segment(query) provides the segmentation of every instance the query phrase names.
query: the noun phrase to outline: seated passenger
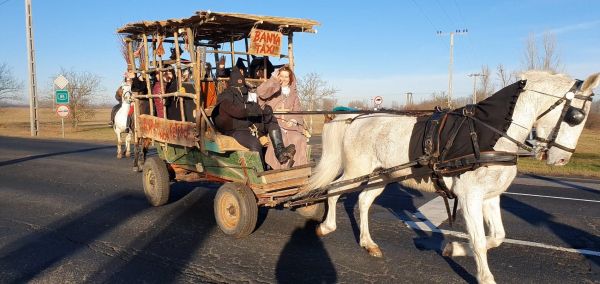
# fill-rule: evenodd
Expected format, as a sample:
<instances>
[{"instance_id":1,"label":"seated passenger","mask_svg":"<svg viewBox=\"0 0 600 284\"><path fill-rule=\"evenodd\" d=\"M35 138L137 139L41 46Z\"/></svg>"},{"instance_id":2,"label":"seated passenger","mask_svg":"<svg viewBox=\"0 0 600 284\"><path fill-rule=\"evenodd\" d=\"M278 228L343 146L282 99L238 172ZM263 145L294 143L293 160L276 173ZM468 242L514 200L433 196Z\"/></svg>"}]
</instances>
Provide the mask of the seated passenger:
<instances>
[{"instance_id":1,"label":"seated passenger","mask_svg":"<svg viewBox=\"0 0 600 284\"><path fill-rule=\"evenodd\" d=\"M249 97L248 92L243 75L237 67L233 67L227 88L223 92L218 95L217 104L212 114L217 130L226 135L231 136L248 149L260 153L262 159L262 145L259 141L259 137L267 132L274 147L275 155L279 164L284 164L294 157L295 152L295 145L284 146L281 130L277 122L272 113L272 109L268 107L263 110L256 101L256 97Z\"/></svg>"},{"instance_id":2,"label":"seated passenger","mask_svg":"<svg viewBox=\"0 0 600 284\"><path fill-rule=\"evenodd\" d=\"M280 69L276 70L269 79L257 88L257 92L261 106L270 107L276 111L302 111L300 100L297 93L297 86L294 74L289 66L285 66ZM284 115L275 115L276 119L283 132L283 143L294 144L296 148L296 153L294 157L295 166L303 165L308 163L307 150L307 141L308 133L305 129L304 119L302 115ZM278 169L282 168L275 158L273 146L269 144L265 156L266 163L270 165L272 169Z\"/></svg>"},{"instance_id":3,"label":"seated passenger","mask_svg":"<svg viewBox=\"0 0 600 284\"><path fill-rule=\"evenodd\" d=\"M261 57L254 57L254 55L252 61L250 64L248 70L249 70L249 74L247 77L251 78L260 79L270 78L274 70L274 67L267 56ZM266 73L265 70L265 60L266 62Z\"/></svg>"}]
</instances>

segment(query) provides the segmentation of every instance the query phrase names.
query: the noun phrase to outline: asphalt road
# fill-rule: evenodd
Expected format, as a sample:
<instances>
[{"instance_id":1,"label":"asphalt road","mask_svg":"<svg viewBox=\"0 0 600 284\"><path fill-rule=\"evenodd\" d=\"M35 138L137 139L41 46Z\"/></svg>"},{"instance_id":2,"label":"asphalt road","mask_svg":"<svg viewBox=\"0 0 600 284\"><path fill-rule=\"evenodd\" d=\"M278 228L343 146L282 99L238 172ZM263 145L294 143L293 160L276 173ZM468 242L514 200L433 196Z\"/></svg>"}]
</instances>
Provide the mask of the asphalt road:
<instances>
[{"instance_id":1,"label":"asphalt road","mask_svg":"<svg viewBox=\"0 0 600 284\"><path fill-rule=\"evenodd\" d=\"M338 230L322 239L314 234L315 223L308 222L293 211L280 209L262 210L258 227L252 235L243 239L226 237L215 224L212 204L217 185L173 183L171 200L166 206L151 208L144 198L140 173L131 172L131 160L116 160L114 145L0 137L0 282L115 282L120 283L143 282L157 283L174 282L289 282L453 283L474 282L475 266L472 257L448 258L440 256L440 247L444 241L461 239L457 232L465 232L461 219L451 229L445 221L439 227L444 233L424 231L405 224L420 220L414 215L422 206L435 199L435 195L404 190L397 186L390 186L371 209L371 234L385 254L381 259L372 258L358 246L356 194L343 197L338 204ZM489 252L490 267L499 283L592 283L600 280L600 180L573 179L561 180L544 177L521 176L502 198L503 216L508 238L515 240ZM585 249L579 252L567 252L560 249Z\"/></svg>"}]
</instances>

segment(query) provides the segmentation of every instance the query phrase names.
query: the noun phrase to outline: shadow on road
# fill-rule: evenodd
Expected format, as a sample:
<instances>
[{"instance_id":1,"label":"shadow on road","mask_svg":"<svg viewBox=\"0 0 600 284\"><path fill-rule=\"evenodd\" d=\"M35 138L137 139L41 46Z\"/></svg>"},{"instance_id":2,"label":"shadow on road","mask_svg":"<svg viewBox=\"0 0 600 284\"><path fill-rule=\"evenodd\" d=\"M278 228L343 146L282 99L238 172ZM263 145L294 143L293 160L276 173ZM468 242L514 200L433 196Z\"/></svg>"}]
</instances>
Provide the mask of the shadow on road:
<instances>
[{"instance_id":1,"label":"shadow on road","mask_svg":"<svg viewBox=\"0 0 600 284\"><path fill-rule=\"evenodd\" d=\"M166 206L170 207L167 212L162 212L157 220L152 220L152 226L148 231L142 232L130 242L130 246L119 250L117 256L110 259L113 261L98 269L90 279L95 282L118 283L170 283L176 281L183 273L187 277L195 278L199 282L206 281L208 275L200 269L191 264L191 259L214 228L215 224L212 204L215 192L204 188L192 191L176 202ZM193 189L195 183L190 183L186 185L188 189ZM182 191L185 184L180 184L181 189Z\"/></svg>"},{"instance_id":2,"label":"shadow on road","mask_svg":"<svg viewBox=\"0 0 600 284\"><path fill-rule=\"evenodd\" d=\"M66 151L51 153L37 155L20 158L11 160L4 161L0 161L0 167L15 164L32 160L44 158L54 156L64 155L78 153L88 152L98 150L114 148L116 146L103 146L99 147L95 147L75 150L70 151Z\"/></svg>"},{"instance_id":3,"label":"shadow on road","mask_svg":"<svg viewBox=\"0 0 600 284\"><path fill-rule=\"evenodd\" d=\"M27 282L42 272L79 251L88 247L100 236L118 226L145 209L147 205L138 198L128 195L118 194L100 201L98 205L91 208L86 208L63 219L42 228L35 228L36 232L2 248L3 255L0 259L0 269L3 283L22 283Z\"/></svg>"},{"instance_id":4,"label":"shadow on road","mask_svg":"<svg viewBox=\"0 0 600 284\"><path fill-rule=\"evenodd\" d=\"M319 223L315 221L308 220L303 228L297 228L292 234L290 239L283 249L278 260L276 268L276 278L278 283L335 283L337 280L337 273L333 264L321 240L315 233L316 228Z\"/></svg>"},{"instance_id":5,"label":"shadow on road","mask_svg":"<svg viewBox=\"0 0 600 284\"><path fill-rule=\"evenodd\" d=\"M398 195L385 198L380 198L376 199L375 203L387 209L400 219L404 221L410 221L421 222L413 214L419 210L415 205L413 198L424 196L421 192L403 187L396 183L388 185L381 197L387 192L388 195ZM443 256L442 252L445 241L445 236L440 233L426 232L421 230L413 229L413 232L418 236L413 239L415 247L422 251L435 251L439 256L443 258L451 269L468 283L477 283L476 278L463 267L459 264L455 262L452 258Z\"/></svg>"},{"instance_id":6,"label":"shadow on road","mask_svg":"<svg viewBox=\"0 0 600 284\"><path fill-rule=\"evenodd\" d=\"M505 195L503 195L501 199L501 207L505 210L509 212L532 225L539 226L543 226L551 230L555 235L568 244L571 248L580 249L586 249L597 250L600 243L600 237L581 230L568 225L559 223L553 220L554 216L539 209ZM600 266L600 257L596 257L588 255L582 255L588 260L598 266Z\"/></svg>"},{"instance_id":7,"label":"shadow on road","mask_svg":"<svg viewBox=\"0 0 600 284\"><path fill-rule=\"evenodd\" d=\"M545 176L541 176L533 174L525 174L525 176L528 176L534 179L537 179L555 183L559 185L561 185L567 187L584 191L595 194L600 195L600 191L596 189L579 185L576 184L572 182L561 180L554 178Z\"/></svg>"}]
</instances>

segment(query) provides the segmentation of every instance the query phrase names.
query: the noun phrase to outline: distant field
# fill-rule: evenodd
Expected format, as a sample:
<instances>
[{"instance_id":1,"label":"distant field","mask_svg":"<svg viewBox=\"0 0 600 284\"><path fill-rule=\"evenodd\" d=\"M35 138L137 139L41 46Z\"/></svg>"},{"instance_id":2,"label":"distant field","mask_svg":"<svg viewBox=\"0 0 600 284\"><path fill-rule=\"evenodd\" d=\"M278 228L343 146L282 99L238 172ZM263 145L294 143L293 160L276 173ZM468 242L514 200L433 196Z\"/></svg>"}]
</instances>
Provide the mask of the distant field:
<instances>
[{"instance_id":1,"label":"distant field","mask_svg":"<svg viewBox=\"0 0 600 284\"><path fill-rule=\"evenodd\" d=\"M77 130L73 129L69 121L65 119L65 139L105 141L114 141L116 138L112 129L108 124L110 120L110 108L95 109L94 118L81 122ZM9 108L0 108L0 135L9 136L30 137L29 108L21 107L11 107ZM41 108L38 113L40 122L39 133L39 138L61 138L61 120L56 114L53 109L47 108Z\"/></svg>"},{"instance_id":2,"label":"distant field","mask_svg":"<svg viewBox=\"0 0 600 284\"><path fill-rule=\"evenodd\" d=\"M571 159L570 163L563 167L549 167L542 161L538 161L531 158L523 158L519 160L519 172L526 173L560 176L573 176L600 177L600 130L593 130L585 129L579 141L576 152ZM65 133L66 139L105 141L115 141L115 134L108 125L110 118L110 108L98 108L93 119L87 120L81 123L77 131L72 129L69 122L65 120ZM30 137L29 114L29 108L12 107L10 108L0 108L0 136L13 136ZM40 138L61 138L60 120L51 108L41 108L40 115ZM321 133L323 125L323 115L313 116L313 133L317 135Z\"/></svg>"}]
</instances>

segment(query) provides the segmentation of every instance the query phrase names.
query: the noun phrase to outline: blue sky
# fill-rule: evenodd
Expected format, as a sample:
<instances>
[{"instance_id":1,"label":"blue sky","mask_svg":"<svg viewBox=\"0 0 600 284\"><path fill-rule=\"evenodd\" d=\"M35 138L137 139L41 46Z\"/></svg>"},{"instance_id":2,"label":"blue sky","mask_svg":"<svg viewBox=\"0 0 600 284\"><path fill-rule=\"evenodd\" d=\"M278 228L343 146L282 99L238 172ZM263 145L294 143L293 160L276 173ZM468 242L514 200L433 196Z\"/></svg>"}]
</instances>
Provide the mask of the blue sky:
<instances>
[{"instance_id":1,"label":"blue sky","mask_svg":"<svg viewBox=\"0 0 600 284\"><path fill-rule=\"evenodd\" d=\"M403 104L406 91L415 93L415 101L429 97L433 91L446 91L448 85L449 37L436 35L437 29L445 32L466 28L470 33L455 37L454 62L454 96L469 96L472 90L472 80L466 75L478 71L484 63L494 70L498 64L503 64L509 71L522 70L525 41L531 32L541 40L541 33L549 31L556 35L558 50L565 73L583 79L591 73L600 71L600 1L569 0L473 1L450 0L370 1L276 1L266 0L254 1L240 0L218 1L137 1L32 0L39 93L50 89L52 78L62 67L79 71L88 71L101 75L104 91L98 100L110 102L125 65L120 53L115 30L126 23L138 21L188 17L198 10L260 14L314 19L321 23L316 34L296 34L295 41L296 72L301 76L309 72L316 72L333 87L339 90L338 99L342 104L352 100L367 100L377 95L384 96L384 106L395 100ZM24 0L0 0L0 24L3 28L3 39L0 45L0 61L8 64L17 78L27 84L27 57L25 35Z\"/></svg>"}]
</instances>

